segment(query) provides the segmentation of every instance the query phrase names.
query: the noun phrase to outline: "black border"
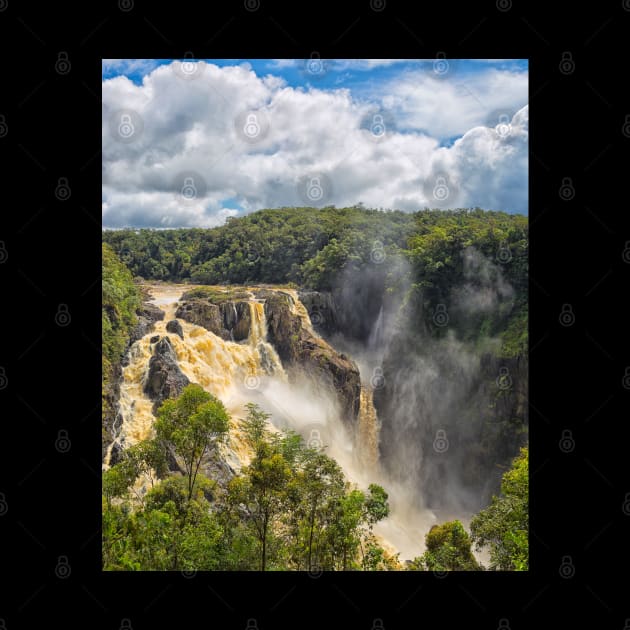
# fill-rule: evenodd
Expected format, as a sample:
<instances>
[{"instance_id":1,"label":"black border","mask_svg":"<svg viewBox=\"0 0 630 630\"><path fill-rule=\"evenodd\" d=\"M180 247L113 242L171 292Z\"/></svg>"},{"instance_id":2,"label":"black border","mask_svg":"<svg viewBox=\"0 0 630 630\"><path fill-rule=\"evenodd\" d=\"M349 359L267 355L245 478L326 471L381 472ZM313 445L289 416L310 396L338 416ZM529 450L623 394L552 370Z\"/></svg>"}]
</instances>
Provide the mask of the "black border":
<instances>
[{"instance_id":1,"label":"black border","mask_svg":"<svg viewBox=\"0 0 630 630\"><path fill-rule=\"evenodd\" d=\"M604 626L622 628L630 610L613 592L615 568L628 566L628 544L606 550L610 537L629 530L628 483L613 474L614 462L627 456L611 410L630 396L623 380L630 352L623 326L626 312L613 285L628 279L624 209L612 198L626 181L615 173L615 165L627 160L630 132L623 125L630 108L617 98L615 87L628 74L615 46L630 25L630 2L593 6L581 15L574 3L563 2L535 13L530 7L507 0L480 5L445 3L419 7L392 0L375 0L348 5L283 5L272 0L244 3L199 6L185 1L164 8L138 0L96 6L21 6L14 0L0 0L0 24L8 83L0 98L0 110L9 133L0 138L0 151L6 155L5 213L16 221L16 229L0 231L7 258L0 266L5 294L5 338L0 357L4 429L13 430L11 439L3 437L0 522L9 550L19 547L16 581L8 572L9 594L0 604L0 616L7 628L35 626L42 612L55 625L99 625L118 628L126 617L134 629L168 624L187 625L200 616L203 624L245 628L250 617L263 629L288 621L305 626L371 627L378 617L385 628L432 623L496 628L506 618L511 628L546 626L571 627L591 616ZM99 445L100 325L98 320L100 267L100 58L105 57L182 57L189 51L202 58L308 58L315 50L324 58L365 57L430 58L443 51L449 57L530 58L530 340L531 540L532 570L526 574L451 574L445 578L419 573L302 575L282 574L121 575L100 573ZM576 448L568 454L557 447L563 430L572 430ZM68 177L72 196L63 202L54 195L60 177ZM63 454L54 449L59 430L67 430L72 448ZM571 177L575 197L563 201L558 192L564 177ZM570 327L558 323L563 304L570 304L576 319ZM63 328L54 321L60 304L67 304L71 323ZM68 52L70 72L63 75L54 70L60 52ZM574 71L563 75L559 65L564 51L572 52ZM559 572L563 556L570 556L576 572L566 579ZM59 556L67 556L71 572L57 571ZM617 323L616 337L606 337Z\"/></svg>"}]
</instances>

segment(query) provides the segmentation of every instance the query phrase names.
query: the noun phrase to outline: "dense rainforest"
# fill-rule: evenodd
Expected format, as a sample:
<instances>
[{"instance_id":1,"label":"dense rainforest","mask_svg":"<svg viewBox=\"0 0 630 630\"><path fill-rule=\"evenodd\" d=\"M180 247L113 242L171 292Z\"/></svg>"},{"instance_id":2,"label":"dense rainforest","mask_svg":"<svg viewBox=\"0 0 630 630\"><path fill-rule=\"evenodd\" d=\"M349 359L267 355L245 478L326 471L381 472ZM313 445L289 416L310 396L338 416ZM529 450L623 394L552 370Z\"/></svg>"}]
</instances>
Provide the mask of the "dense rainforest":
<instances>
[{"instance_id":1,"label":"dense rainforest","mask_svg":"<svg viewBox=\"0 0 630 630\"><path fill-rule=\"evenodd\" d=\"M475 495L469 533L457 519L433 526L425 537L425 553L404 565L380 543L372 528L389 515L388 489L375 483L361 491L348 482L335 459L310 447L293 431L271 433L265 428L270 416L252 403L240 426L252 455L251 462L227 483L221 483L200 471L200 461L228 439L229 417L220 400L192 383L156 408L155 436L124 450L103 476L103 563L106 570L431 570L528 569L528 488L526 390L527 384L528 230L527 217L477 209L407 213L364 209L361 205L349 208L285 208L259 211L211 229L103 230L103 389L104 445L111 436L117 384L128 347L150 329L151 314L142 291L143 280L216 285L282 285L299 289L315 326L325 338L381 347L380 362L388 380L375 386L374 403L382 420L381 454L384 461L399 459L396 443L433 442L438 426L447 428L452 446L448 453L409 450L411 471L390 469L391 475L419 479L446 494L444 465L458 486ZM399 384L420 365L435 372L427 357L440 357L441 378L464 378L466 387L457 394L431 382L406 378L409 387L428 391L414 397ZM409 421L404 398L436 419L419 427ZM490 564L483 568L471 553L474 544L489 551ZM169 472L168 459L175 454L186 464L182 473ZM379 320L386 322L379 342L374 335ZM471 451L462 456L465 442L474 442ZM426 495L438 506L437 490ZM471 368L461 368L462 356ZM139 482L149 491L139 494Z\"/></svg>"}]
</instances>

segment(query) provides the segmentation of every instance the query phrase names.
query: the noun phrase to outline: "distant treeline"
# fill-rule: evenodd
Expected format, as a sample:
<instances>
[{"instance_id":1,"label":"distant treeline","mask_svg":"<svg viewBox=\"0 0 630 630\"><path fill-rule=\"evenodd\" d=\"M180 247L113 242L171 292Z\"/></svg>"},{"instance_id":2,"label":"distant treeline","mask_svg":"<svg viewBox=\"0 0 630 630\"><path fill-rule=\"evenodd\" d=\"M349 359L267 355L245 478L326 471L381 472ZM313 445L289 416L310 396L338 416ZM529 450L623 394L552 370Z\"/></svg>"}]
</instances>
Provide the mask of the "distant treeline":
<instances>
[{"instance_id":1,"label":"distant treeline","mask_svg":"<svg viewBox=\"0 0 630 630\"><path fill-rule=\"evenodd\" d=\"M103 240L110 245L135 276L145 279L205 284L294 283L302 287L323 290L333 289L343 272L380 273L384 290L400 281L400 260L409 262L406 273L414 289L422 292L422 300L429 313L438 304L449 304L454 286L492 281L486 277L469 278L466 274L464 250L472 247L501 271L501 277L515 290L509 308L477 322L487 334L515 326L512 342L521 350L526 332L528 219L524 216L492 211L459 209L450 211L424 210L413 213L373 210L357 206L346 208L287 208L263 210L238 218L229 218L223 226L209 229L131 229L103 231Z\"/></svg>"}]
</instances>

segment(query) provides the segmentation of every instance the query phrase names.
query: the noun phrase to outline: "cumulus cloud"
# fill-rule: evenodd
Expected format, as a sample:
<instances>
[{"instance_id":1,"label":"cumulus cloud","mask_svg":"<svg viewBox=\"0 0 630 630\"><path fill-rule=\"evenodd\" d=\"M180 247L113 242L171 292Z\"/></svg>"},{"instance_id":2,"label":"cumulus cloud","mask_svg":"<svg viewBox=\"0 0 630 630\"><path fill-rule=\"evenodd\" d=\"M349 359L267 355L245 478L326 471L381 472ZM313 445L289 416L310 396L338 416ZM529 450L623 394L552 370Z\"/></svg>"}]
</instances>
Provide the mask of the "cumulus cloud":
<instances>
[{"instance_id":1,"label":"cumulus cloud","mask_svg":"<svg viewBox=\"0 0 630 630\"><path fill-rule=\"evenodd\" d=\"M475 105L462 123L452 109L459 106L463 117L468 108L456 99L458 87L448 81L416 80L407 75L386 86L381 100L362 98L349 89L320 89L288 86L280 75L259 76L247 64L219 67L210 63L196 64L190 76L182 73L183 66L178 62L153 68L138 85L123 76L103 80L103 223L105 227L140 226L166 227L219 225L229 216L262 208L292 205L354 205L360 201L371 207L395 208L410 211L425 207L479 207L527 212L527 106L521 108L503 124L508 133L496 133L491 112L513 107L519 98L513 94L499 98L497 92L518 92L526 77L484 69L474 87L482 105ZM390 113L383 136L373 135L369 123L382 108ZM322 197L306 199L300 182L314 180L322 185ZM441 134L458 128L462 135L450 146L443 146ZM438 123L434 109L442 108L455 123ZM420 107L421 96L433 90L436 94L431 106ZM248 136L245 129L253 111L256 134ZM449 190L446 198L435 193L444 182ZM519 103L526 103L526 92Z\"/></svg>"}]
</instances>

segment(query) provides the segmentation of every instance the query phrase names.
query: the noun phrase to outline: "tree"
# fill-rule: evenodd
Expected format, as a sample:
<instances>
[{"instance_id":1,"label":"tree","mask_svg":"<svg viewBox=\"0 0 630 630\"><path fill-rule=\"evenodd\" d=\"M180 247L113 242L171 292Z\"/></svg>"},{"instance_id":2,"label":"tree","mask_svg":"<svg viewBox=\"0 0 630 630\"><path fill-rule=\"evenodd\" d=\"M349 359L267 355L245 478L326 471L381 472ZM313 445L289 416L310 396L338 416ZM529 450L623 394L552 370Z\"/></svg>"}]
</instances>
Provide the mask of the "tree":
<instances>
[{"instance_id":1,"label":"tree","mask_svg":"<svg viewBox=\"0 0 630 630\"><path fill-rule=\"evenodd\" d=\"M424 554L412 561L412 568L416 570L447 571L474 571L482 568L472 554L470 538L459 520L453 520L440 525L434 525L427 534L425 538L426 544L426 550Z\"/></svg>"},{"instance_id":2,"label":"tree","mask_svg":"<svg viewBox=\"0 0 630 630\"><path fill-rule=\"evenodd\" d=\"M267 567L269 542L273 527L283 510L286 500L286 486L291 475L291 471L284 458L270 443L263 442L258 445L257 452L249 465L242 470L242 475L231 480L228 488L229 500L236 510L241 509L254 531L260 546L260 570L265 571Z\"/></svg>"},{"instance_id":3,"label":"tree","mask_svg":"<svg viewBox=\"0 0 630 630\"><path fill-rule=\"evenodd\" d=\"M211 447L225 439L229 429L229 417L222 402L197 384L187 385L178 398L166 400L159 409L155 425L156 439L166 449L172 449L174 454L182 458L188 483L188 501L192 496L195 483L203 457Z\"/></svg>"},{"instance_id":4,"label":"tree","mask_svg":"<svg viewBox=\"0 0 630 630\"><path fill-rule=\"evenodd\" d=\"M524 571L528 569L529 552L528 547L528 530L529 520L528 501L529 495L528 480L529 476L528 463L528 448L524 446L513 462L511 468L503 475L501 487L501 497L493 496L490 506L478 513L471 521L472 538L478 549L487 545L490 551L491 569Z\"/></svg>"}]
</instances>

